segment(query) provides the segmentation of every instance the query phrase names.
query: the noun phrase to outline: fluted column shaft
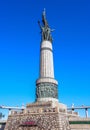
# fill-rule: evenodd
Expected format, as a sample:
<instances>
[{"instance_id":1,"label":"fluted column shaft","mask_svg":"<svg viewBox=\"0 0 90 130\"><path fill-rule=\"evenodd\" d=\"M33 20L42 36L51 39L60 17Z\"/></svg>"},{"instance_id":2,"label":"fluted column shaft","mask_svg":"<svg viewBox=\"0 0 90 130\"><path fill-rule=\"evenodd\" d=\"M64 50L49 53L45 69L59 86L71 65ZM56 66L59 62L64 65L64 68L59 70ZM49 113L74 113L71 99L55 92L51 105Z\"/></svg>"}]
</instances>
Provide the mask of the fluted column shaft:
<instances>
[{"instance_id":1,"label":"fluted column shaft","mask_svg":"<svg viewBox=\"0 0 90 130\"><path fill-rule=\"evenodd\" d=\"M49 78L54 78L54 71L53 60L52 47L52 43L51 43L48 41L43 41L41 45L41 53L40 57L41 55L40 62L40 78L51 77Z\"/></svg>"}]
</instances>

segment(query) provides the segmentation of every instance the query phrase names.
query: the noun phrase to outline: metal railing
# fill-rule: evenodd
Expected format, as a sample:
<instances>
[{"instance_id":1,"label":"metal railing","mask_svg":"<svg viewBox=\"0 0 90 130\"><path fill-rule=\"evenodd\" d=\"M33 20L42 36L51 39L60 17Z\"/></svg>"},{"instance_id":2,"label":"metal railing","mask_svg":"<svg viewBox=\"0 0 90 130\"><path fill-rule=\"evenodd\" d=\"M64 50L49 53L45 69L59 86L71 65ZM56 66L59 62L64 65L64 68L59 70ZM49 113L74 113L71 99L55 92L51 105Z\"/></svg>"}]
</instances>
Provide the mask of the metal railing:
<instances>
[{"instance_id":1,"label":"metal railing","mask_svg":"<svg viewBox=\"0 0 90 130\"><path fill-rule=\"evenodd\" d=\"M90 109L90 106L83 106L85 105L74 107L74 105L71 106L73 107L68 107L67 110L72 110L73 111L77 109L77 110L82 109L86 110L85 111L86 118L88 118L88 109Z\"/></svg>"}]
</instances>

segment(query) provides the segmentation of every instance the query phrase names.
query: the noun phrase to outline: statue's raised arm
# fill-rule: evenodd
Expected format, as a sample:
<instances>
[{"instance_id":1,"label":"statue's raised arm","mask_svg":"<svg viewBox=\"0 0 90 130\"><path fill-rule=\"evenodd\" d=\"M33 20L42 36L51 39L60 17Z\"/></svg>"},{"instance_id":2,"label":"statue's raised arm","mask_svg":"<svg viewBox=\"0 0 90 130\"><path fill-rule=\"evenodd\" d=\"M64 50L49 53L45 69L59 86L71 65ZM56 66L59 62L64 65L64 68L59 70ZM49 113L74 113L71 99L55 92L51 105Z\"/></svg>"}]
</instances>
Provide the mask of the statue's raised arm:
<instances>
[{"instance_id":1,"label":"statue's raised arm","mask_svg":"<svg viewBox=\"0 0 90 130\"><path fill-rule=\"evenodd\" d=\"M42 21L45 27L49 27L48 23L46 19L46 13L45 8L42 14Z\"/></svg>"},{"instance_id":2,"label":"statue's raised arm","mask_svg":"<svg viewBox=\"0 0 90 130\"><path fill-rule=\"evenodd\" d=\"M46 36L45 27L40 24L40 21L38 21L39 26L41 30L42 37L42 41L46 39Z\"/></svg>"},{"instance_id":3,"label":"statue's raised arm","mask_svg":"<svg viewBox=\"0 0 90 130\"><path fill-rule=\"evenodd\" d=\"M38 23L38 24L41 30L42 30L42 27L39 20Z\"/></svg>"}]
</instances>

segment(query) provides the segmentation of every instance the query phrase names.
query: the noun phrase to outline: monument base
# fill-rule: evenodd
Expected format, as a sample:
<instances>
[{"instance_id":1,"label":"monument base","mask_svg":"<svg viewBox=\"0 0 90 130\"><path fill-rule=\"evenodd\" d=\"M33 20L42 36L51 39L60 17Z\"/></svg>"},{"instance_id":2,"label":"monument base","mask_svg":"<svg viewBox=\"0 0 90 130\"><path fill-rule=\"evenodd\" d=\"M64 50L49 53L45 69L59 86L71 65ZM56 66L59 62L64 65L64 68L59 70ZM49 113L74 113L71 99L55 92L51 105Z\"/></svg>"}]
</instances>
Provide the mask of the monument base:
<instances>
[{"instance_id":1,"label":"monument base","mask_svg":"<svg viewBox=\"0 0 90 130\"><path fill-rule=\"evenodd\" d=\"M66 105L58 103L59 102L53 102L49 101L47 102L36 102L31 104L27 104L26 109L25 109L22 111L13 111L12 110L11 115L9 115L5 129L6 130L64 130L65 129L69 130L69 124L67 114L67 109Z\"/></svg>"},{"instance_id":2,"label":"monument base","mask_svg":"<svg viewBox=\"0 0 90 130\"><path fill-rule=\"evenodd\" d=\"M22 111L12 111L8 118L6 125L4 130L90 130L90 118L80 118L76 112L67 112L67 108L64 104L56 102L49 101L47 102L36 102L31 104L27 104L26 109L25 109Z\"/></svg>"}]
</instances>

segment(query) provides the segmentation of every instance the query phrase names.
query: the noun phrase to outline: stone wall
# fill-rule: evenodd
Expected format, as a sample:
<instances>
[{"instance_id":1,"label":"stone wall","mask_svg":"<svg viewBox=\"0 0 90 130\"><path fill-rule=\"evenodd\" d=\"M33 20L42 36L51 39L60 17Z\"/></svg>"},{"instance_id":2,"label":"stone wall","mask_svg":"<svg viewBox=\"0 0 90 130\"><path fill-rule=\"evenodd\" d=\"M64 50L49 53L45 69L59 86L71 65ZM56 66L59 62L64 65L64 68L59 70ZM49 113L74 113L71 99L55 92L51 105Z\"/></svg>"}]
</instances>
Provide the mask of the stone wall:
<instances>
[{"instance_id":1,"label":"stone wall","mask_svg":"<svg viewBox=\"0 0 90 130\"><path fill-rule=\"evenodd\" d=\"M20 112L14 111L13 110L11 115L9 115L8 120L6 125L5 130L64 130L65 127L65 130L67 126L67 130L69 130L67 118L65 112L65 108L67 108L63 106L62 109L64 109L64 111L60 112L61 110L61 108L59 112L59 107L62 106L62 105L58 103L46 102L45 103L39 102L35 102L37 103L28 104L25 110Z\"/></svg>"},{"instance_id":2,"label":"stone wall","mask_svg":"<svg viewBox=\"0 0 90 130\"><path fill-rule=\"evenodd\" d=\"M6 126L5 125L5 130L90 130L90 119L83 118L77 117L79 116L75 113L71 113L67 112L66 107L65 105L57 102L34 102L36 103L28 104L25 110L23 111L12 111L11 115L9 115Z\"/></svg>"},{"instance_id":3,"label":"stone wall","mask_svg":"<svg viewBox=\"0 0 90 130\"><path fill-rule=\"evenodd\" d=\"M59 114L57 113L52 113L48 112L50 113L35 114L37 113L33 114L35 113L31 114L27 114L23 115L25 114L17 115L9 116L7 124L5 128L5 130L23 130L24 127L24 130L29 130L27 129L32 130L40 130L38 129L43 130L47 130L45 129L50 130L59 130L60 127L59 122Z\"/></svg>"}]
</instances>

